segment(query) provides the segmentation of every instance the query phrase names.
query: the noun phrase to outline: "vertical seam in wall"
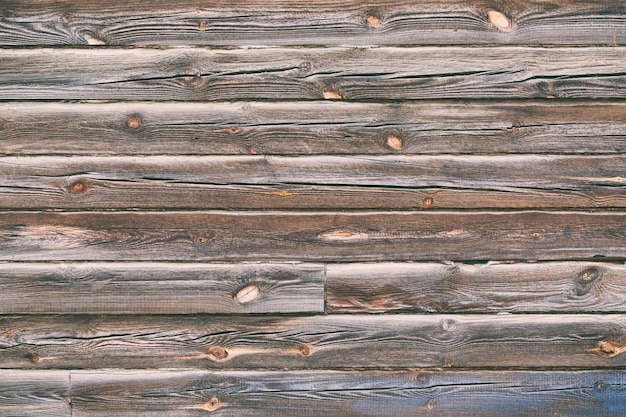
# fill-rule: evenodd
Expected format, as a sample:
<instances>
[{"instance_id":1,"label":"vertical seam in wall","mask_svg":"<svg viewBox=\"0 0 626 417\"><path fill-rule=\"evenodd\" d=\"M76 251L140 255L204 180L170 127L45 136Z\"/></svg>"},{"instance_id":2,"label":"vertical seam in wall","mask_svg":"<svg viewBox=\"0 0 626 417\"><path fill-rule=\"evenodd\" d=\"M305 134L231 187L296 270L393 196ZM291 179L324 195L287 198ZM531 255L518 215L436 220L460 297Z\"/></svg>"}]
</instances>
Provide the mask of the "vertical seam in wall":
<instances>
[{"instance_id":1,"label":"vertical seam in wall","mask_svg":"<svg viewBox=\"0 0 626 417\"><path fill-rule=\"evenodd\" d=\"M323 275L324 303L324 315L328 314L327 307L327 269L328 263L324 263Z\"/></svg>"},{"instance_id":2,"label":"vertical seam in wall","mask_svg":"<svg viewBox=\"0 0 626 417\"><path fill-rule=\"evenodd\" d=\"M73 399L72 382L71 375L72 371L71 370L68 372L69 384L69 396L70 404L69 402L70 408L70 417L73 417Z\"/></svg>"}]
</instances>

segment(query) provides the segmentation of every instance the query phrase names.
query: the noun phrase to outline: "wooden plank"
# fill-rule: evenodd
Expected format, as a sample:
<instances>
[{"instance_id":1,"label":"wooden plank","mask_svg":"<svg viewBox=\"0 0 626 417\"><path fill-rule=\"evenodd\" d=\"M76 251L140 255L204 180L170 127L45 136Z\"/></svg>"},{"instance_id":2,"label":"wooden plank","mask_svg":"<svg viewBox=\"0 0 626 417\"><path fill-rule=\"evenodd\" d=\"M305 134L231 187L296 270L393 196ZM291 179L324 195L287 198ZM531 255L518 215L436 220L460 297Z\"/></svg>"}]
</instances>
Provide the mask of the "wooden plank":
<instances>
[{"instance_id":1,"label":"wooden plank","mask_svg":"<svg viewBox=\"0 0 626 417\"><path fill-rule=\"evenodd\" d=\"M115 368L290 369L471 368L609 368L626 367L626 315L537 315L415 315L387 314L383 315L328 315L299 317L281 316L212 316L194 315L162 316L126 316L42 315L0 316L0 368L52 369L81 369Z\"/></svg>"},{"instance_id":2,"label":"wooden plank","mask_svg":"<svg viewBox=\"0 0 626 417\"><path fill-rule=\"evenodd\" d=\"M176 103L126 102L106 103L10 102L0 103L0 155L55 155L244 154L443 154L545 153L558 154L620 154L626 152L626 104L620 101L499 101L495 103L476 101L431 101L383 104L334 101L214 103Z\"/></svg>"},{"instance_id":3,"label":"wooden plank","mask_svg":"<svg viewBox=\"0 0 626 417\"><path fill-rule=\"evenodd\" d=\"M597 213L524 211L520 212L320 212L314 213L282 212L0 212L0 260L11 261L71 260L159 260L163 261L224 260L368 261L381 260L566 260L598 258L624 259L626 254L626 212L601 212Z\"/></svg>"},{"instance_id":4,"label":"wooden plank","mask_svg":"<svg viewBox=\"0 0 626 417\"><path fill-rule=\"evenodd\" d=\"M394 156L325 156L291 157L235 156L189 157L158 156L142 157L0 157L0 207L12 209L67 208L71 209L184 208L189 207L211 209L234 208L328 208L328 199L316 200L320 193L310 190L301 194L308 186L320 186L337 199L331 207L348 208L361 208L351 196L363 193L368 203L364 208L381 207L380 194L370 194L371 188L400 189L401 208L499 208L626 207L626 188L618 186L626 169L626 157L622 156ZM456 190L474 196L470 201L457 199ZM439 190L451 197L439 202ZM416 202L416 191L427 195ZM251 203L250 196L266 195ZM255 191L254 185L265 186Z\"/></svg>"},{"instance_id":5,"label":"wooden plank","mask_svg":"<svg viewBox=\"0 0 626 417\"><path fill-rule=\"evenodd\" d=\"M3 369L0 375L0 414L4 417L35 417L48 416L52 417L71 416L70 395L70 380L68 371L21 371Z\"/></svg>"},{"instance_id":6,"label":"wooden plank","mask_svg":"<svg viewBox=\"0 0 626 417\"><path fill-rule=\"evenodd\" d=\"M27 0L10 0L1 2L0 43L6 45L207 45L228 46L289 45L352 45L495 44L569 44L614 45L626 43L622 20L626 9L622 2L607 0L584 0L481 2L468 2L460 0L435 0L415 2L407 0L391 0L373 5L359 1L318 0L304 3L294 0L264 2L253 0L230 2L221 0L203 1L198 0L144 1L104 4L95 0L39 1L35 4Z\"/></svg>"},{"instance_id":7,"label":"wooden plank","mask_svg":"<svg viewBox=\"0 0 626 417\"><path fill-rule=\"evenodd\" d=\"M329 48L262 48L219 50L179 48L165 49L0 49L0 100L45 99L50 100L85 99L144 100L185 100L310 99L383 100L453 98L509 99L514 98L626 98L626 78L624 70L625 47L604 48L590 47L563 48L509 47L432 47L410 48L390 47L360 48L333 47Z\"/></svg>"},{"instance_id":8,"label":"wooden plank","mask_svg":"<svg viewBox=\"0 0 626 417\"><path fill-rule=\"evenodd\" d=\"M478 313L495 312L626 312L626 267L622 264L575 262L548 262L528 264L499 264L489 263L480 265L423 263L331 264L327 265L327 311L333 313L375 313L409 311L445 313L472 312Z\"/></svg>"},{"instance_id":9,"label":"wooden plank","mask_svg":"<svg viewBox=\"0 0 626 417\"><path fill-rule=\"evenodd\" d=\"M615 416L621 413L626 402L626 377L621 371L537 372L452 371L440 372L370 372L302 371L273 372L133 371L72 371L73 391L73 416L189 416L202 415L233 416L253 415L261 417L290 416L313 416L336 417L361 416L420 416L425 415L450 416L531 416L564 415L582 417L591 416Z\"/></svg>"},{"instance_id":10,"label":"wooden plank","mask_svg":"<svg viewBox=\"0 0 626 417\"><path fill-rule=\"evenodd\" d=\"M231 264L113 263L42 264L15 264L5 263L0 265L0 314L21 313L25 314L48 313L120 313L167 314L210 313L269 313L324 312L324 266L313 264Z\"/></svg>"}]
</instances>

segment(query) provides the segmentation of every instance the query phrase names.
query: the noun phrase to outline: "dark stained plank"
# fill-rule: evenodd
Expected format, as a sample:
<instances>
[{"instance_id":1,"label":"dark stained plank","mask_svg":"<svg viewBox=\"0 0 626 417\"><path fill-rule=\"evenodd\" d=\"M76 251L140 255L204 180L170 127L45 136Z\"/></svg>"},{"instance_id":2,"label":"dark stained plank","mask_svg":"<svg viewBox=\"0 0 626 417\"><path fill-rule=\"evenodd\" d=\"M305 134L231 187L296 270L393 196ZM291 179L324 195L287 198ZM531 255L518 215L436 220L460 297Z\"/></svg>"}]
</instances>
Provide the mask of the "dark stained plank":
<instances>
[{"instance_id":1,"label":"dark stained plank","mask_svg":"<svg viewBox=\"0 0 626 417\"><path fill-rule=\"evenodd\" d=\"M362 261L385 260L560 260L589 259L597 257L624 259L626 254L626 212L601 212L597 213L524 211L518 212L354 212L350 213L330 212L172 212L0 212L0 260L11 261L72 260L159 260L163 261L224 260Z\"/></svg>"},{"instance_id":2,"label":"dark stained plank","mask_svg":"<svg viewBox=\"0 0 626 417\"><path fill-rule=\"evenodd\" d=\"M327 310L331 313L377 313L407 311L446 313L471 312L479 313L492 312L626 312L626 267L622 264L575 262L548 262L524 264L503 264L491 263L479 265L422 263L332 264L327 265Z\"/></svg>"},{"instance_id":3,"label":"dark stained plank","mask_svg":"<svg viewBox=\"0 0 626 417\"><path fill-rule=\"evenodd\" d=\"M69 315L47 316L38 315L0 316L0 368L50 369L149 368L253 369L436 368L609 368L626 366L626 315L557 315L407 315L397 314L375 315L335 315L301 317L177 315L173 316L91 316Z\"/></svg>"},{"instance_id":4,"label":"dark stained plank","mask_svg":"<svg viewBox=\"0 0 626 417\"><path fill-rule=\"evenodd\" d=\"M387 208L498 208L626 207L626 187L621 186L626 168L626 156L539 156L535 155L487 156L388 156L314 156L304 157L232 156L77 157L0 157L0 207L14 209L59 209L190 208L220 209L225 208ZM379 200L381 189L389 194L396 188L399 196L391 195L394 203ZM365 206L356 205L363 200L368 201ZM328 198L317 200L325 192Z\"/></svg>"},{"instance_id":5,"label":"dark stained plank","mask_svg":"<svg viewBox=\"0 0 626 417\"><path fill-rule=\"evenodd\" d=\"M0 155L55 155L244 154L443 154L543 153L562 154L609 154L626 152L626 105L620 101L499 101L495 103L479 101L432 101L389 103L365 103L334 101L297 102L191 103L172 103L130 102L102 103L10 102L0 103Z\"/></svg>"},{"instance_id":6,"label":"dark stained plank","mask_svg":"<svg viewBox=\"0 0 626 417\"><path fill-rule=\"evenodd\" d=\"M204 416L242 416L252 415L260 417L293 416L355 417L360 416L477 416L531 416L564 415L576 417L601 416L617 416L623 412L626 401L626 376L620 371L535 372L529 371L404 372L272 371L261 372L159 371L72 371L73 393L73 416Z\"/></svg>"},{"instance_id":7,"label":"dark stained plank","mask_svg":"<svg viewBox=\"0 0 626 417\"><path fill-rule=\"evenodd\" d=\"M68 371L19 371L3 369L0 373L0 414L4 417L35 417L47 416L52 417L71 416L70 395L70 380Z\"/></svg>"},{"instance_id":8,"label":"dark stained plank","mask_svg":"<svg viewBox=\"0 0 626 417\"><path fill-rule=\"evenodd\" d=\"M49 0L33 2L26 0L5 0L0 5L0 44L7 45L207 45L230 46L287 45L346 45L501 44L565 44L614 45L626 43L623 21L626 8L622 2L606 0L563 0L543 1L539 0L491 1L434 0L415 2L408 0L389 0L372 4L356 0L306 1L289 0L265 2L254 0L232 2L221 0L204 1L194 0L127 1L123 3L104 3L94 0Z\"/></svg>"},{"instance_id":9,"label":"dark stained plank","mask_svg":"<svg viewBox=\"0 0 626 417\"><path fill-rule=\"evenodd\" d=\"M361 48L332 47L328 48L263 48L220 50L180 48L166 49L0 49L0 100L56 99L173 100L321 99L382 100L454 98L508 99L518 98L626 98L626 77L624 69L625 47L532 48L528 47L427 47L411 48L389 47Z\"/></svg>"},{"instance_id":10,"label":"dark stained plank","mask_svg":"<svg viewBox=\"0 0 626 417\"><path fill-rule=\"evenodd\" d=\"M313 264L209 264L133 263L18 264L0 264L0 314L19 313L27 314L48 313L127 313L156 314L220 313L269 313L324 312L324 266Z\"/></svg>"}]
</instances>

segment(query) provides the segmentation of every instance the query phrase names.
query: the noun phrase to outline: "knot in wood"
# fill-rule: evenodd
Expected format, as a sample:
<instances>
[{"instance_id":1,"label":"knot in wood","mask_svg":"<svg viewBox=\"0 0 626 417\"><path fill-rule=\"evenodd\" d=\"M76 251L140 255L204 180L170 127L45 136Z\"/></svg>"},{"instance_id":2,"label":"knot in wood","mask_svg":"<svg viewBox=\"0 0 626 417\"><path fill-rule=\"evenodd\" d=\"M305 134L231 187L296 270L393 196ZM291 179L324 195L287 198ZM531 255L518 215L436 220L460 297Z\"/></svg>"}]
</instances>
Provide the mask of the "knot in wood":
<instances>
[{"instance_id":1,"label":"knot in wood","mask_svg":"<svg viewBox=\"0 0 626 417\"><path fill-rule=\"evenodd\" d=\"M210 400L200 406L194 407L201 410L210 411L214 411L218 409L222 406L222 404L217 397L212 397Z\"/></svg>"},{"instance_id":2,"label":"knot in wood","mask_svg":"<svg viewBox=\"0 0 626 417\"><path fill-rule=\"evenodd\" d=\"M36 364L41 360L41 356L38 354L34 352L30 352L26 354L26 359L30 362L34 364Z\"/></svg>"},{"instance_id":3,"label":"knot in wood","mask_svg":"<svg viewBox=\"0 0 626 417\"><path fill-rule=\"evenodd\" d=\"M378 17L374 15L371 15L366 18L367 22L370 27L376 28L380 27L381 23L379 18Z\"/></svg>"},{"instance_id":4,"label":"knot in wood","mask_svg":"<svg viewBox=\"0 0 626 417\"><path fill-rule=\"evenodd\" d=\"M428 400L424 407L426 410L432 410L436 407L437 403L435 398L432 398Z\"/></svg>"},{"instance_id":5,"label":"knot in wood","mask_svg":"<svg viewBox=\"0 0 626 417\"><path fill-rule=\"evenodd\" d=\"M600 278L602 274L600 270L596 267L592 267L585 269L578 274L577 278L577 282L582 285L587 285L595 281Z\"/></svg>"},{"instance_id":6,"label":"knot in wood","mask_svg":"<svg viewBox=\"0 0 626 417\"><path fill-rule=\"evenodd\" d=\"M389 135L386 142L389 147L395 150L399 150L403 147L403 143L402 139L394 135Z\"/></svg>"},{"instance_id":7,"label":"knot in wood","mask_svg":"<svg viewBox=\"0 0 626 417\"><path fill-rule=\"evenodd\" d=\"M511 20L507 16L500 12L495 10L490 10L486 13L491 23L497 28L502 31L510 31L512 24Z\"/></svg>"},{"instance_id":8,"label":"knot in wood","mask_svg":"<svg viewBox=\"0 0 626 417\"><path fill-rule=\"evenodd\" d=\"M332 99L330 100L337 99L342 99L343 97L338 93L334 91L330 91L328 90L323 92L323 98L326 99Z\"/></svg>"},{"instance_id":9,"label":"knot in wood","mask_svg":"<svg viewBox=\"0 0 626 417\"><path fill-rule=\"evenodd\" d=\"M441 322L441 328L445 331L452 331L456 330L458 326L458 322L456 320L450 319L446 319Z\"/></svg>"},{"instance_id":10,"label":"knot in wood","mask_svg":"<svg viewBox=\"0 0 626 417\"><path fill-rule=\"evenodd\" d=\"M224 347L220 346L211 346L208 350L207 352L209 356L213 358L215 360L223 360L227 358L228 357L228 353L226 349Z\"/></svg>"},{"instance_id":11,"label":"knot in wood","mask_svg":"<svg viewBox=\"0 0 626 417\"><path fill-rule=\"evenodd\" d=\"M78 182L74 182L70 187L70 191L75 194L79 194L84 192L85 190L86 192L86 186L83 182L77 181Z\"/></svg>"},{"instance_id":12,"label":"knot in wood","mask_svg":"<svg viewBox=\"0 0 626 417\"><path fill-rule=\"evenodd\" d=\"M600 353L605 356L610 356L614 355L617 351L617 347L611 342L609 341L601 341L598 346L599 350Z\"/></svg>"},{"instance_id":13,"label":"knot in wood","mask_svg":"<svg viewBox=\"0 0 626 417\"><path fill-rule=\"evenodd\" d=\"M423 207L431 207L434 202L433 198L431 197L426 197L423 201L422 203Z\"/></svg>"},{"instance_id":14,"label":"knot in wood","mask_svg":"<svg viewBox=\"0 0 626 417\"><path fill-rule=\"evenodd\" d=\"M248 303L252 301L257 298L260 292L258 285L248 285L238 291L234 298L236 301L242 304Z\"/></svg>"},{"instance_id":15,"label":"knot in wood","mask_svg":"<svg viewBox=\"0 0 626 417\"><path fill-rule=\"evenodd\" d=\"M132 115L127 118L127 127L131 129L137 129L141 126L143 122L141 117L137 115Z\"/></svg>"},{"instance_id":16,"label":"knot in wood","mask_svg":"<svg viewBox=\"0 0 626 417\"><path fill-rule=\"evenodd\" d=\"M309 347L307 346L303 346L299 348L300 352L303 356L306 356L310 355L311 352Z\"/></svg>"}]
</instances>

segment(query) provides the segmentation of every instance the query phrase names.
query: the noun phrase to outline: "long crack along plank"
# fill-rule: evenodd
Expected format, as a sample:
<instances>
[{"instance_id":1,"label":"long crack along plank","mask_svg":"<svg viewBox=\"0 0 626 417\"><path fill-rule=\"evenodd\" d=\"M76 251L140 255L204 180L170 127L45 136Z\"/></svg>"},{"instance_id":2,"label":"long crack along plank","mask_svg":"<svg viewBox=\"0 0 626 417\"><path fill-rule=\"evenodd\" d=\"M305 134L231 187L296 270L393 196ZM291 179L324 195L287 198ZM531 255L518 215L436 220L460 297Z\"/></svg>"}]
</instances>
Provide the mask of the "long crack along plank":
<instances>
[{"instance_id":1,"label":"long crack along plank","mask_svg":"<svg viewBox=\"0 0 626 417\"><path fill-rule=\"evenodd\" d=\"M380 191L395 189L400 197L404 190L407 195L396 204L401 208L446 208L456 197L460 200L450 208L626 207L626 188L618 186L625 181L621 176L626 172L626 157L616 156L398 156L325 156L291 157L235 156L191 157L156 156L150 157L10 157L0 158L0 203L3 208L22 209L64 208L72 209L179 208L254 208L288 207L327 208L324 199L316 200L322 192L314 193L307 187L319 187L336 198L335 207L349 208L356 205L352 199L369 201L369 206L375 208ZM250 199L245 197L263 195L264 199ZM425 195L420 201L413 198L420 194ZM459 198L466 195L474 195L473 199Z\"/></svg>"},{"instance_id":2,"label":"long crack along plank","mask_svg":"<svg viewBox=\"0 0 626 417\"><path fill-rule=\"evenodd\" d=\"M603 258L623 260L626 249L625 212L602 212L598 213L525 211L517 212L362 212L345 213L327 212L132 212L13 212L0 212L0 261L82 260L239 261L267 260L316 261L481 260L489 259L512 260L562 260Z\"/></svg>"},{"instance_id":3,"label":"long crack along plank","mask_svg":"<svg viewBox=\"0 0 626 417\"><path fill-rule=\"evenodd\" d=\"M446 45L453 44L466 45L495 44L617 45L626 43L622 19L626 9L621 2L605 0L589 1L561 0L548 2L535 0L469 2L460 0L437 0L414 2L406 0L393 0L371 5L358 0L342 1L311 1L304 3L294 0L263 2L256 0L239 1L235 4L221 0L205 1L135 1L108 4L93 0L38 1L35 8L32 2L21 0L2 1L0 11L4 16L0 30L0 44L20 46L29 45L135 45L168 46L183 45L236 46L317 45Z\"/></svg>"},{"instance_id":4,"label":"long crack along plank","mask_svg":"<svg viewBox=\"0 0 626 417\"><path fill-rule=\"evenodd\" d=\"M105 368L299 369L464 368L609 368L626 366L626 316L618 314L604 315L538 315L349 315L336 314L324 316L288 317L272 316L207 316L203 315L173 316L99 316L73 315L0 316L0 368L46 369Z\"/></svg>"},{"instance_id":5,"label":"long crack along plank","mask_svg":"<svg viewBox=\"0 0 626 417\"><path fill-rule=\"evenodd\" d=\"M18 313L31 314L51 313L178 314L207 313L233 314L252 313L324 313L324 266L317 264L205 264L183 263L70 263L54 264L2 263L0 267L0 314Z\"/></svg>"},{"instance_id":6,"label":"long crack along plank","mask_svg":"<svg viewBox=\"0 0 626 417\"><path fill-rule=\"evenodd\" d=\"M364 48L330 47L326 48L264 48L219 50L182 48L164 49L0 49L0 100L79 100L83 99L184 101L189 100L295 100L328 99L363 100L446 99L577 98L626 98L626 77L623 63L625 47L603 48L591 47L559 48L503 47L499 48L427 47L410 48L388 47Z\"/></svg>"},{"instance_id":7,"label":"long crack along plank","mask_svg":"<svg viewBox=\"0 0 626 417\"><path fill-rule=\"evenodd\" d=\"M393 103L349 103L331 100L310 102L176 103L129 102L107 103L10 102L0 103L0 154L11 155L192 155L249 155L450 154L524 154L621 154L626 152L626 105L619 101L499 101L495 103L480 101L428 101Z\"/></svg>"},{"instance_id":8,"label":"long crack along plank","mask_svg":"<svg viewBox=\"0 0 626 417\"><path fill-rule=\"evenodd\" d=\"M307 416L411 416L436 412L439 416L517 415L521 409L537 409L544 413L563 413L574 416L616 416L625 400L624 375L618 371L515 371L511 372L483 371L410 371L388 372L360 371L235 371L97 370L41 371L12 370L4 372L0 384L0 412L6 417L39 416L186 416L207 415L230 416L254 414L259 416L300 415L304 409Z\"/></svg>"},{"instance_id":9,"label":"long crack along plank","mask_svg":"<svg viewBox=\"0 0 626 417\"><path fill-rule=\"evenodd\" d=\"M626 266L622 264L578 262L546 262L542 263L490 263L475 265L452 263L389 263L333 264L327 265L327 311L331 313L378 313L411 311L428 313L535 312L626 312Z\"/></svg>"}]
</instances>

